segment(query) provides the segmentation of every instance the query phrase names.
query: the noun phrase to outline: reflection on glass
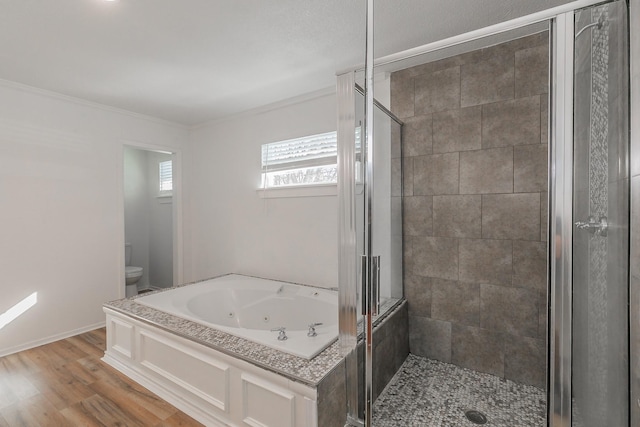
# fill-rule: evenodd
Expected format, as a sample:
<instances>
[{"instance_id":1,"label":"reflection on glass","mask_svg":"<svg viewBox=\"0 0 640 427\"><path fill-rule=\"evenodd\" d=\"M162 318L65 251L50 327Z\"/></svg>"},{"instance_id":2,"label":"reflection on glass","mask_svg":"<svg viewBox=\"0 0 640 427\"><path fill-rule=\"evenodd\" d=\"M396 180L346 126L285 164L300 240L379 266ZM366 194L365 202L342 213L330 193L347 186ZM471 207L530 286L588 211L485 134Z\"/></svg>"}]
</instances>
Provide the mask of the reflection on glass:
<instances>
[{"instance_id":1,"label":"reflection on glass","mask_svg":"<svg viewBox=\"0 0 640 427\"><path fill-rule=\"evenodd\" d=\"M622 1L578 11L575 16L574 182L574 202L573 339L572 389L573 393L573 427L590 427L628 425L628 319L627 312L628 230L628 174L627 170L628 134L627 112L628 108L627 67L626 5Z\"/></svg>"}]
</instances>

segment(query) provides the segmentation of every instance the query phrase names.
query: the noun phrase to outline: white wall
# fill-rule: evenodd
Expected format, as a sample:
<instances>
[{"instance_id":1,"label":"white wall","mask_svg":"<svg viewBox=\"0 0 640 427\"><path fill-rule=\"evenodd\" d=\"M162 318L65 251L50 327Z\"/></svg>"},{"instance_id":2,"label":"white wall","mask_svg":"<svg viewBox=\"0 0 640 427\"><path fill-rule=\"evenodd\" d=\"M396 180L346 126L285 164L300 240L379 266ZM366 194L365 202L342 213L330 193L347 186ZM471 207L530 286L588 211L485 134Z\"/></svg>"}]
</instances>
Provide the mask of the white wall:
<instances>
[{"instance_id":1,"label":"white wall","mask_svg":"<svg viewBox=\"0 0 640 427\"><path fill-rule=\"evenodd\" d=\"M194 231L192 267L194 278L205 278L220 274L234 272L329 287L337 286L337 196L261 199L256 191L260 184L261 144L335 130L337 122L335 94L326 94L316 98L199 127L191 132L193 162L190 167L192 226Z\"/></svg>"},{"instance_id":2,"label":"white wall","mask_svg":"<svg viewBox=\"0 0 640 427\"><path fill-rule=\"evenodd\" d=\"M0 316L29 295L37 292L37 304L0 330L0 355L10 353L105 323L101 304L124 295L122 271L124 267L122 184L123 144L132 142L181 149L185 158L188 132L181 127L79 102L4 83L0 88L0 244ZM185 228L184 238L188 241L189 229Z\"/></svg>"},{"instance_id":3,"label":"white wall","mask_svg":"<svg viewBox=\"0 0 640 427\"><path fill-rule=\"evenodd\" d=\"M176 181L182 181L183 214L177 235L183 248L182 282L234 272L329 287L337 286L337 196L262 199L256 191L260 184L260 146L264 143L333 130L337 126L335 94L321 94L313 98L251 113L221 122L207 124L190 131L180 126L6 83L0 86L0 195L3 207L0 211L0 270L4 274L0 283L0 316L29 295L37 292L37 304L0 329L0 356L103 325L102 303L124 297L124 176L124 146L177 151L184 174L176 167ZM167 203L162 209L174 209Z\"/></svg>"}]
</instances>

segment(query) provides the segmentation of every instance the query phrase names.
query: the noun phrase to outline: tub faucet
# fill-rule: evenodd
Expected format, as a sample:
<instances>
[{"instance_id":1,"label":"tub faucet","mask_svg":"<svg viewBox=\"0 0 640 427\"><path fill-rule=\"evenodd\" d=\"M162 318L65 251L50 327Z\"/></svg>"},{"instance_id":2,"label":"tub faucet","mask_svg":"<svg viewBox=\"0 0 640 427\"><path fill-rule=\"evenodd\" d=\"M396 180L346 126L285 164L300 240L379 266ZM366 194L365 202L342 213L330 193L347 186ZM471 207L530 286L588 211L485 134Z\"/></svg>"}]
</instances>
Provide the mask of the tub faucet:
<instances>
[{"instance_id":1,"label":"tub faucet","mask_svg":"<svg viewBox=\"0 0 640 427\"><path fill-rule=\"evenodd\" d=\"M317 336L317 333L314 327L322 325L324 323L313 323L308 325L309 329L308 333L307 334L308 337L313 337Z\"/></svg>"},{"instance_id":2,"label":"tub faucet","mask_svg":"<svg viewBox=\"0 0 640 427\"><path fill-rule=\"evenodd\" d=\"M287 335L286 337L285 327L279 327L271 329L272 332L278 331L279 333L277 339L280 341L284 341L288 339Z\"/></svg>"}]
</instances>

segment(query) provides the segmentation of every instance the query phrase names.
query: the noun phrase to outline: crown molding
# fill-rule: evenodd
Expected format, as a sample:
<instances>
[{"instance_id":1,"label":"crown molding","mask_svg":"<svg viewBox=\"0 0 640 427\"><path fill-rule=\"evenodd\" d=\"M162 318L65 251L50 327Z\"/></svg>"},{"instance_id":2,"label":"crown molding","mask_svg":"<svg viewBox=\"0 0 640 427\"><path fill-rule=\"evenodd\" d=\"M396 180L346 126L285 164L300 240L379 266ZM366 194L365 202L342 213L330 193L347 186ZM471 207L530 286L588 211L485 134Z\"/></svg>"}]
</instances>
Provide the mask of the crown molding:
<instances>
[{"instance_id":1,"label":"crown molding","mask_svg":"<svg viewBox=\"0 0 640 427\"><path fill-rule=\"evenodd\" d=\"M104 111L114 113L170 126L185 130L189 130L191 127L183 124L143 114L120 108L110 106L59 93L51 90L43 89L4 79L0 79L0 87L17 90L41 96L74 104Z\"/></svg>"},{"instance_id":2,"label":"crown molding","mask_svg":"<svg viewBox=\"0 0 640 427\"><path fill-rule=\"evenodd\" d=\"M253 115L260 114L309 101L337 94L335 86L330 86L325 88L293 97L240 112L216 119L207 121L194 125L189 129L193 130L197 130L207 126L229 121L235 120Z\"/></svg>"}]
</instances>

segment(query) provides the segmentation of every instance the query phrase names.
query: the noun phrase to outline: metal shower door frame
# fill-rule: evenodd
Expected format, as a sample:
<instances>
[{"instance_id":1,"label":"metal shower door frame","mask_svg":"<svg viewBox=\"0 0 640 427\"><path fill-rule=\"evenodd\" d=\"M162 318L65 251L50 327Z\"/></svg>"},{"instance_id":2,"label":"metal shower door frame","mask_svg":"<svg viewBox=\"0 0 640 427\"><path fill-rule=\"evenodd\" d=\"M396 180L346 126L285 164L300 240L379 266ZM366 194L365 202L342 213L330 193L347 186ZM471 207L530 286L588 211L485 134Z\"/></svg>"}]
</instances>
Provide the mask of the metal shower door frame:
<instances>
[{"instance_id":1,"label":"metal shower door frame","mask_svg":"<svg viewBox=\"0 0 640 427\"><path fill-rule=\"evenodd\" d=\"M640 235L640 0L629 0L629 30L630 56L629 60L630 72L630 196L630 273L629 292L630 350L629 354L630 362L630 425L635 426L640 425L640 239L636 236Z\"/></svg>"}]
</instances>

